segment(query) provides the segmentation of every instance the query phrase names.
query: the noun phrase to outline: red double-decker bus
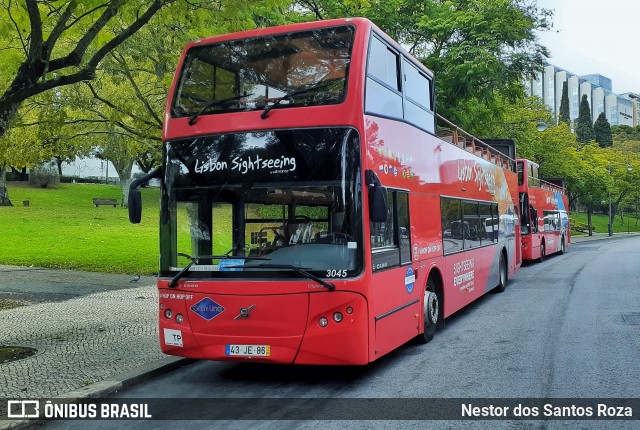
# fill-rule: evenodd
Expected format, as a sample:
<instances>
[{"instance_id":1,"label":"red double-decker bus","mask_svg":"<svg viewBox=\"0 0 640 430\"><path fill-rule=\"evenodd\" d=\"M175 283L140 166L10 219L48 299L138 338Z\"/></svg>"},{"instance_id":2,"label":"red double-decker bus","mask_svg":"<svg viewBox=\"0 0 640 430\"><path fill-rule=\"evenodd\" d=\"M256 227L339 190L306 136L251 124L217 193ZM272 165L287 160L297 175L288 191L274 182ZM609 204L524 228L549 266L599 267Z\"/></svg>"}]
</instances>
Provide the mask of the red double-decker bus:
<instances>
[{"instance_id":1,"label":"red double-decker bus","mask_svg":"<svg viewBox=\"0 0 640 430\"><path fill-rule=\"evenodd\" d=\"M547 254L557 253L564 254L571 241L571 233L569 219L569 205L563 181L558 179L542 180L539 175L539 165L529 160L518 158L517 163L521 230L522 260L534 260L541 263Z\"/></svg>"},{"instance_id":2,"label":"red double-decker bus","mask_svg":"<svg viewBox=\"0 0 640 430\"><path fill-rule=\"evenodd\" d=\"M340 19L249 31L193 41L185 48L170 92L163 131L163 166L159 173L134 182L130 194L130 219L139 223L141 203L137 185L154 176L161 178L159 305L160 344L164 353L202 359L310 364L367 364L412 339L427 343L446 318L492 289L502 290L521 264L517 177L514 159L474 138L451 124L443 123L444 136L437 137L433 74L367 19Z\"/></svg>"}]
</instances>

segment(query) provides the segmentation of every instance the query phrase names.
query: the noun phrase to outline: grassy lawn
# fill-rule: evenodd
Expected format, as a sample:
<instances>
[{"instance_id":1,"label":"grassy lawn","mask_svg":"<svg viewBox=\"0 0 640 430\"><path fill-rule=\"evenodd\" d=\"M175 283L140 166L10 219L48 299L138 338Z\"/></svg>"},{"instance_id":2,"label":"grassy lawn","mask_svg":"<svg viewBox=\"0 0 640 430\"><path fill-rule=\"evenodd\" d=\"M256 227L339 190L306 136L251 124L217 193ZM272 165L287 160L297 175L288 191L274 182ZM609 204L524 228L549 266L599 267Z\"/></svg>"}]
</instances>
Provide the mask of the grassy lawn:
<instances>
[{"instance_id":1,"label":"grassy lawn","mask_svg":"<svg viewBox=\"0 0 640 430\"><path fill-rule=\"evenodd\" d=\"M159 255L158 244L159 189L142 189L143 199L143 217L140 225L129 224L127 210L119 207L103 206L96 208L92 203L92 198L111 198L120 199L120 187L113 185L79 184L62 184L52 189L31 188L21 183L9 183L8 188L14 207L0 207L0 264L58 268L129 274L153 274L157 272ZM214 232L214 236L227 237L231 226L230 208L218 208L216 217L219 230ZM634 217L625 217L624 226L617 216L614 222L614 232L640 231L640 222ZM190 246L188 221L180 222L180 250L189 253ZM592 221L596 232L607 233L607 215L593 214ZM571 213L572 220L586 224L587 219L586 213ZM215 241L214 250L225 252L231 245ZM186 218L186 209L180 209L178 218ZM21 203L26 200L30 201L28 208Z\"/></svg>"},{"instance_id":2,"label":"grassy lawn","mask_svg":"<svg viewBox=\"0 0 640 430\"><path fill-rule=\"evenodd\" d=\"M158 227L159 189L142 189L143 199L143 219L139 225L129 224L127 210L120 207L102 206L96 208L92 203L92 198L115 198L120 200L120 187L113 185L79 184L62 184L53 189L32 188L20 183L8 183L9 195L15 207L0 207L0 223L2 234L0 238L0 264L47 267L130 274L153 274L157 272L158 260ZM29 200L29 207L22 206L24 200Z\"/></svg>"},{"instance_id":3,"label":"grassy lawn","mask_svg":"<svg viewBox=\"0 0 640 430\"><path fill-rule=\"evenodd\" d=\"M613 233L620 233L629 231L636 232L640 231L640 221L632 216L625 216L623 225L619 216L615 217L613 221ZM606 214L592 214L592 224L595 228L595 233L608 233L608 218ZM587 214L585 213L572 212L570 215L571 219L580 223L587 224Z\"/></svg>"}]
</instances>

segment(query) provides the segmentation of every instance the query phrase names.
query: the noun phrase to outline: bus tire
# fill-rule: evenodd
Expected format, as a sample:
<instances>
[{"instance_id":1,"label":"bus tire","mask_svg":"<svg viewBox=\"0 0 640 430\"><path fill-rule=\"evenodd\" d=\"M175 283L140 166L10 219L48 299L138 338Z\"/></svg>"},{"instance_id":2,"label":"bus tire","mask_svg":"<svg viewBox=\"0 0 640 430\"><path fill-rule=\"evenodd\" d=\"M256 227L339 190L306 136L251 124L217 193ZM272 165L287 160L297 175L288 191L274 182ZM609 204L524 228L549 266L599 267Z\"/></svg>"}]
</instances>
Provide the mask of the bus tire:
<instances>
[{"instance_id":1,"label":"bus tire","mask_svg":"<svg viewBox=\"0 0 640 430\"><path fill-rule=\"evenodd\" d=\"M561 240L561 245L560 252L559 250L560 255L564 255L566 252L566 247L564 235Z\"/></svg>"},{"instance_id":2,"label":"bus tire","mask_svg":"<svg viewBox=\"0 0 640 430\"><path fill-rule=\"evenodd\" d=\"M423 313L424 323L423 332L416 337L417 343L425 344L431 341L435 335L436 329L442 319L442 314L441 299L436 288L436 283L431 276L429 277L423 299Z\"/></svg>"},{"instance_id":3,"label":"bus tire","mask_svg":"<svg viewBox=\"0 0 640 430\"><path fill-rule=\"evenodd\" d=\"M542 241L540 247L540 257L536 260L538 264L539 263L543 262L545 258L545 251L546 253L545 247L545 243L546 242Z\"/></svg>"},{"instance_id":4,"label":"bus tire","mask_svg":"<svg viewBox=\"0 0 640 430\"><path fill-rule=\"evenodd\" d=\"M499 284L492 290L496 293L501 293L505 291L508 280L508 269L504 253L501 253L499 265Z\"/></svg>"}]
</instances>

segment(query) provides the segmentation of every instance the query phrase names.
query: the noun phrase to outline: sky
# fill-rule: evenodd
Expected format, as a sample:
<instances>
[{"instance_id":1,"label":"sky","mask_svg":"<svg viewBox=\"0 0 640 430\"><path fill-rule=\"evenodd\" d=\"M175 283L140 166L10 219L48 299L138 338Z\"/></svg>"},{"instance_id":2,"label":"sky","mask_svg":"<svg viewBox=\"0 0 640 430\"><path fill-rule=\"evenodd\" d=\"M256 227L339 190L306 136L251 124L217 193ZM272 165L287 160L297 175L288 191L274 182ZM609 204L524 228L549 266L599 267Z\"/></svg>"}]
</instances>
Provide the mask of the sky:
<instances>
[{"instance_id":1,"label":"sky","mask_svg":"<svg viewBox=\"0 0 640 430\"><path fill-rule=\"evenodd\" d=\"M550 31L539 33L540 43L551 50L551 56L547 62L577 75L594 74L598 73L611 79L613 92L619 94L630 92L640 93L640 0L538 0L538 6L554 10L553 27Z\"/></svg>"}]
</instances>

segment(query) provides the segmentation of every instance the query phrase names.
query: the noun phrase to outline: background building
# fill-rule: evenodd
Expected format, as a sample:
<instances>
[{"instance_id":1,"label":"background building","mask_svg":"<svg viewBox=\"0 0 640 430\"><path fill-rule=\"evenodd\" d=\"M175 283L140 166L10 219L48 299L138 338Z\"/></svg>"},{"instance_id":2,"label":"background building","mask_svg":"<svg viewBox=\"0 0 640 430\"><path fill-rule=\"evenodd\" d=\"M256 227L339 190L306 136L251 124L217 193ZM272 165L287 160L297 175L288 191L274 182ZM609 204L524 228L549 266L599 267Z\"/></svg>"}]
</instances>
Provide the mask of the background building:
<instances>
[{"instance_id":1,"label":"background building","mask_svg":"<svg viewBox=\"0 0 640 430\"><path fill-rule=\"evenodd\" d=\"M639 111L640 107L640 95L631 92L619 95L612 92L612 79L599 74L592 74L579 76L551 64L547 64L542 71L529 80L525 81L526 94L539 97L557 117L561 101L563 83L567 82L569 101L570 115L572 122L572 128L577 120L579 111L579 104L583 94L586 95L591 109L592 121L595 122L600 113L604 112L610 125L623 125L636 126L640 125Z\"/></svg>"},{"instance_id":2,"label":"background building","mask_svg":"<svg viewBox=\"0 0 640 430\"><path fill-rule=\"evenodd\" d=\"M632 126L640 126L640 94L629 92L630 93L625 93L621 95L621 97L631 102L632 116Z\"/></svg>"}]
</instances>

